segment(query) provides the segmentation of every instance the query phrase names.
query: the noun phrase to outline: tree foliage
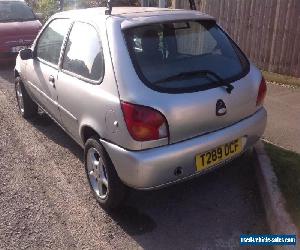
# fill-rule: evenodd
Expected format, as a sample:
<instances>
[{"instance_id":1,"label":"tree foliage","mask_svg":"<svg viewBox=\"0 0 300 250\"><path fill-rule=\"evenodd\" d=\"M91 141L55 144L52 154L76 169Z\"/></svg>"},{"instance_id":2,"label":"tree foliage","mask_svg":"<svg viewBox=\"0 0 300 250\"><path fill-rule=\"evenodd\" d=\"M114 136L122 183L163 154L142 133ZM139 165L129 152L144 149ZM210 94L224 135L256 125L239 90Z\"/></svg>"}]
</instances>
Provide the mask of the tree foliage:
<instances>
[{"instance_id":1,"label":"tree foliage","mask_svg":"<svg viewBox=\"0 0 300 250\"><path fill-rule=\"evenodd\" d=\"M35 13L42 13L43 15L43 21L45 21L52 15L58 11L59 11L59 2L55 0L26 0L26 1L33 9Z\"/></svg>"},{"instance_id":2,"label":"tree foliage","mask_svg":"<svg viewBox=\"0 0 300 250\"><path fill-rule=\"evenodd\" d=\"M45 21L52 15L57 12L61 10L61 9L66 10L77 8L82 8L99 7L106 6L107 1L105 0L24 0L33 8L34 12L42 13L44 17L44 21ZM111 1L113 6L140 6L140 0L113 0Z\"/></svg>"}]
</instances>

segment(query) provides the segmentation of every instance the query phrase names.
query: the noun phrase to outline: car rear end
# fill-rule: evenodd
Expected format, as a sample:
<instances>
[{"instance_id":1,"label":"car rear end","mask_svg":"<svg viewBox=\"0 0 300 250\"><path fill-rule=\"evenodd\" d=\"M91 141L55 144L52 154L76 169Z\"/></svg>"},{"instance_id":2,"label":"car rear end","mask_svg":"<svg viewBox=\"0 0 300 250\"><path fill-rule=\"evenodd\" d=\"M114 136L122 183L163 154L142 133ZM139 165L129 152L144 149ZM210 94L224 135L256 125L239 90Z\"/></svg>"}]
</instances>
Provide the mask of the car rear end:
<instances>
[{"instance_id":1,"label":"car rear end","mask_svg":"<svg viewBox=\"0 0 300 250\"><path fill-rule=\"evenodd\" d=\"M37 20L34 14L30 8L25 2L21 1L0 1L0 59L0 63L5 63L14 62L17 55L20 50L27 47L31 46L42 25L39 20Z\"/></svg>"},{"instance_id":2,"label":"car rear end","mask_svg":"<svg viewBox=\"0 0 300 250\"><path fill-rule=\"evenodd\" d=\"M204 173L235 158L253 146L263 133L266 125L266 111L263 107L263 102L266 92L266 85L259 70L251 64L241 50L216 23L214 19L201 13L188 11L159 11L146 17L109 18L107 22L108 37L120 98L120 140L116 143L103 139L102 142L111 158L122 181L132 187L142 189L156 188Z\"/></svg>"}]
</instances>

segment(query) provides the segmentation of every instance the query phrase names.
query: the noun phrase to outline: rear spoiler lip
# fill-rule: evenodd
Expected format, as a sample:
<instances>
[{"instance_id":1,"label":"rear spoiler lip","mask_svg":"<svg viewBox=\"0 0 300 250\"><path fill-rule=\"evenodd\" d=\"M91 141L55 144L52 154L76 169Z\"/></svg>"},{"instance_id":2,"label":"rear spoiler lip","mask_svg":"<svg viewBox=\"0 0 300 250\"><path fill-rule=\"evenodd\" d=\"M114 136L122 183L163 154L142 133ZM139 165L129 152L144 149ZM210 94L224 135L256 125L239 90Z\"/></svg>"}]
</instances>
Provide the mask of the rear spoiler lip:
<instances>
[{"instance_id":1,"label":"rear spoiler lip","mask_svg":"<svg viewBox=\"0 0 300 250\"><path fill-rule=\"evenodd\" d=\"M121 29L123 30L128 29L134 27L143 26L151 24L160 23L170 22L183 21L191 21L195 20L202 21L212 21L216 22L215 18L197 11L188 11L190 12L187 16L185 10L184 13L179 13L175 15L173 14L159 15L144 17L140 17L125 19L125 20L121 22Z\"/></svg>"}]
</instances>

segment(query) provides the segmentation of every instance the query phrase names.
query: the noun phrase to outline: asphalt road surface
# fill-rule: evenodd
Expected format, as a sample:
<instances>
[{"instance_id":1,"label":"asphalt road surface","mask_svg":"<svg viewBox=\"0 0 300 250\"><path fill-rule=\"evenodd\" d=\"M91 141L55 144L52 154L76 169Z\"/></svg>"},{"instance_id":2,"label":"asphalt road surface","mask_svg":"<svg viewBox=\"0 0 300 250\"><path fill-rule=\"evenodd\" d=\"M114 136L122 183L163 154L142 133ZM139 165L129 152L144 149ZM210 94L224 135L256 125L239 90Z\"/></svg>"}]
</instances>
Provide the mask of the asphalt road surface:
<instances>
[{"instance_id":1,"label":"asphalt road surface","mask_svg":"<svg viewBox=\"0 0 300 250\"><path fill-rule=\"evenodd\" d=\"M241 233L269 233L256 181L251 156L245 156L218 170L190 181L161 190L148 192L136 191L131 192L125 205L120 211L108 214L100 207L90 193L83 166L82 149L78 146L56 125L48 117L39 117L30 121L23 120L18 113L13 89L11 68L0 70L0 249L45 249L49 248L56 249L141 249L239 249L239 237Z\"/></svg>"}]
</instances>

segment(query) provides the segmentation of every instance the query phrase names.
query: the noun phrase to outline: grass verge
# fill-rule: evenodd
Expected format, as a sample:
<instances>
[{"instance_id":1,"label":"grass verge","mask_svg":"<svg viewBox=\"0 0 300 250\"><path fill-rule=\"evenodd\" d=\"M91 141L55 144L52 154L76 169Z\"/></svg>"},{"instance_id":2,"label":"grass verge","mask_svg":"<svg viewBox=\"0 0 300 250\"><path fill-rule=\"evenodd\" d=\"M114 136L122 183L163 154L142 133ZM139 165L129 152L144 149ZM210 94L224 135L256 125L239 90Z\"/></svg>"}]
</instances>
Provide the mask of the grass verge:
<instances>
[{"instance_id":1,"label":"grass verge","mask_svg":"<svg viewBox=\"0 0 300 250\"><path fill-rule=\"evenodd\" d=\"M295 224L300 228L300 155L291 151L286 150L269 143L265 143L265 148L270 158L276 174L278 179L278 183L283 195L286 200L287 210L290 214Z\"/></svg>"},{"instance_id":2,"label":"grass verge","mask_svg":"<svg viewBox=\"0 0 300 250\"><path fill-rule=\"evenodd\" d=\"M289 85L293 86L300 87L300 78L293 77L279 74L265 71L262 71L263 76L265 77L266 81L271 82L275 82L279 84Z\"/></svg>"}]
</instances>

